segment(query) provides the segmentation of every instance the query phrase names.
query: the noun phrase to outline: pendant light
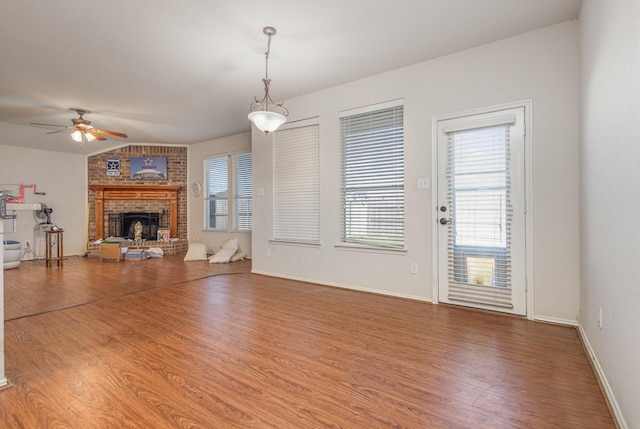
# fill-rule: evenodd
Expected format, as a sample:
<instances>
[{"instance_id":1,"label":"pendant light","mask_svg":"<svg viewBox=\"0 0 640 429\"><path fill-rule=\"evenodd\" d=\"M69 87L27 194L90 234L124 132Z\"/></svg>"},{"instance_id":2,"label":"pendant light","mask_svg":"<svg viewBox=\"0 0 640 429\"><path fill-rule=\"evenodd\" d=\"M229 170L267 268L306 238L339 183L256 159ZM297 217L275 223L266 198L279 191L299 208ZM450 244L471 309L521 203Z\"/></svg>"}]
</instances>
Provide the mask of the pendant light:
<instances>
[{"instance_id":1,"label":"pendant light","mask_svg":"<svg viewBox=\"0 0 640 429\"><path fill-rule=\"evenodd\" d=\"M266 63L265 72L265 76L262 80L264 84L265 95L260 101L256 96L250 107L251 113L249 113L248 118L257 128L267 134L276 130L281 125L286 122L286 117L289 113L287 109L283 106L283 102L277 103L273 102L269 93L269 88L271 81L268 76L268 63L270 51L271 37L275 35L277 31L274 27L267 26L263 29L263 33L268 36L267 50L265 54Z\"/></svg>"}]
</instances>

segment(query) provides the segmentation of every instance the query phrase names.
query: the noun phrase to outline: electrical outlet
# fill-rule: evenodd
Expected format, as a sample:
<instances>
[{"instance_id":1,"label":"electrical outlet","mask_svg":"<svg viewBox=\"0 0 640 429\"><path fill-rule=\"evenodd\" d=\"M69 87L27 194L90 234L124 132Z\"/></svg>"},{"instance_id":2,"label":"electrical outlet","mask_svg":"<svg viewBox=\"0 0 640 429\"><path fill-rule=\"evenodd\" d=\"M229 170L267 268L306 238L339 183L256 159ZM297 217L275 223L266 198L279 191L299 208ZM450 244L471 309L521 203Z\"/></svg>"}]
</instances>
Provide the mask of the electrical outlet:
<instances>
[{"instance_id":1,"label":"electrical outlet","mask_svg":"<svg viewBox=\"0 0 640 429\"><path fill-rule=\"evenodd\" d=\"M603 316L602 307L599 307L598 310L598 325L601 330L603 327Z\"/></svg>"},{"instance_id":2,"label":"electrical outlet","mask_svg":"<svg viewBox=\"0 0 640 429\"><path fill-rule=\"evenodd\" d=\"M419 273L418 272L418 264L414 262L410 264L410 273L415 274Z\"/></svg>"},{"instance_id":3,"label":"electrical outlet","mask_svg":"<svg viewBox=\"0 0 640 429\"><path fill-rule=\"evenodd\" d=\"M272 249L268 248L266 249L266 253L265 253L267 258L271 257L271 250Z\"/></svg>"},{"instance_id":4,"label":"electrical outlet","mask_svg":"<svg viewBox=\"0 0 640 429\"><path fill-rule=\"evenodd\" d=\"M419 178L418 179L418 189L428 189L430 186L430 181L428 177L421 177Z\"/></svg>"}]
</instances>

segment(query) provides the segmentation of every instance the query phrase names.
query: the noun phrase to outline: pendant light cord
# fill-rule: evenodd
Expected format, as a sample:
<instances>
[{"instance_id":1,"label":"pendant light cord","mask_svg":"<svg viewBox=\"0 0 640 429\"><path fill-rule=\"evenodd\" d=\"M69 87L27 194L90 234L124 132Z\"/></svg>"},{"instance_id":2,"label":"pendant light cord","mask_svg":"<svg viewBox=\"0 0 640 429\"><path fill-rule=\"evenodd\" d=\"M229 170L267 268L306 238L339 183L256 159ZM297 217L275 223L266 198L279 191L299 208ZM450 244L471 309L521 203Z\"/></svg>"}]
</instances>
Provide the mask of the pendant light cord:
<instances>
[{"instance_id":1,"label":"pendant light cord","mask_svg":"<svg viewBox=\"0 0 640 429\"><path fill-rule=\"evenodd\" d=\"M267 51L265 53L265 79L268 79L268 65L270 50L271 38L271 34L269 34L268 37Z\"/></svg>"}]
</instances>

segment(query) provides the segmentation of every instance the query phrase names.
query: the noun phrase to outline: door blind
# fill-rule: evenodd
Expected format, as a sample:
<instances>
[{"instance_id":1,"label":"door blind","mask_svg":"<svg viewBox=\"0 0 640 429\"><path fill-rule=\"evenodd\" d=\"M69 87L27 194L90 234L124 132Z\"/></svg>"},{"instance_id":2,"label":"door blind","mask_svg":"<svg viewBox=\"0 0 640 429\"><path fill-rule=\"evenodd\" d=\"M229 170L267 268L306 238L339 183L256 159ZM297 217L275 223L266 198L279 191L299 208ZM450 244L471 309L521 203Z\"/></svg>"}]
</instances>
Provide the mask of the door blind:
<instances>
[{"instance_id":1,"label":"door blind","mask_svg":"<svg viewBox=\"0 0 640 429\"><path fill-rule=\"evenodd\" d=\"M512 307L511 290L511 222L513 214L510 198L510 166L509 125L500 125L452 132L448 133L448 201L452 221L449 225L448 256L449 286L449 299L502 307Z\"/></svg>"}]
</instances>

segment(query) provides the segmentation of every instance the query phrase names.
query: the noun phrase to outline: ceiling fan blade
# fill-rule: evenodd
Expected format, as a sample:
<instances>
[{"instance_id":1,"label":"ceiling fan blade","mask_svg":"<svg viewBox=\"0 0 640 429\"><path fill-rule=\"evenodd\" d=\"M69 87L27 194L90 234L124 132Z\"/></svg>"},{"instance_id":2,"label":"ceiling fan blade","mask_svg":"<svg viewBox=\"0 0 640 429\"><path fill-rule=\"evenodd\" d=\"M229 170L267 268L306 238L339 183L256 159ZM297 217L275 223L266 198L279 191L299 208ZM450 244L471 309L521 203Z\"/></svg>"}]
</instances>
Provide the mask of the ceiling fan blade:
<instances>
[{"instance_id":1,"label":"ceiling fan blade","mask_svg":"<svg viewBox=\"0 0 640 429\"><path fill-rule=\"evenodd\" d=\"M98 129L91 126L91 121L84 119L83 115L92 112L82 109L70 109L77 112L80 118L71 119L73 126L68 126L52 124L38 123L30 123L34 125L64 128L60 130L48 132L45 134L51 134L69 131L73 131L71 135L73 139L82 143L83 145L87 140L88 135L92 141L93 140L103 141L107 139L101 134L123 138L129 138L126 134L113 131Z\"/></svg>"},{"instance_id":2,"label":"ceiling fan blade","mask_svg":"<svg viewBox=\"0 0 640 429\"><path fill-rule=\"evenodd\" d=\"M93 129L91 130L86 131L86 133L91 134L95 139L99 141L103 141L107 139L105 138L96 132L95 129Z\"/></svg>"},{"instance_id":3,"label":"ceiling fan blade","mask_svg":"<svg viewBox=\"0 0 640 429\"><path fill-rule=\"evenodd\" d=\"M92 131L92 133L97 133L109 135L123 138L127 138L129 137L125 134L117 132L94 128L90 131Z\"/></svg>"},{"instance_id":4,"label":"ceiling fan blade","mask_svg":"<svg viewBox=\"0 0 640 429\"><path fill-rule=\"evenodd\" d=\"M54 127L58 127L69 128L68 126L62 125L49 124L39 123L29 123L33 125L47 126Z\"/></svg>"}]
</instances>

